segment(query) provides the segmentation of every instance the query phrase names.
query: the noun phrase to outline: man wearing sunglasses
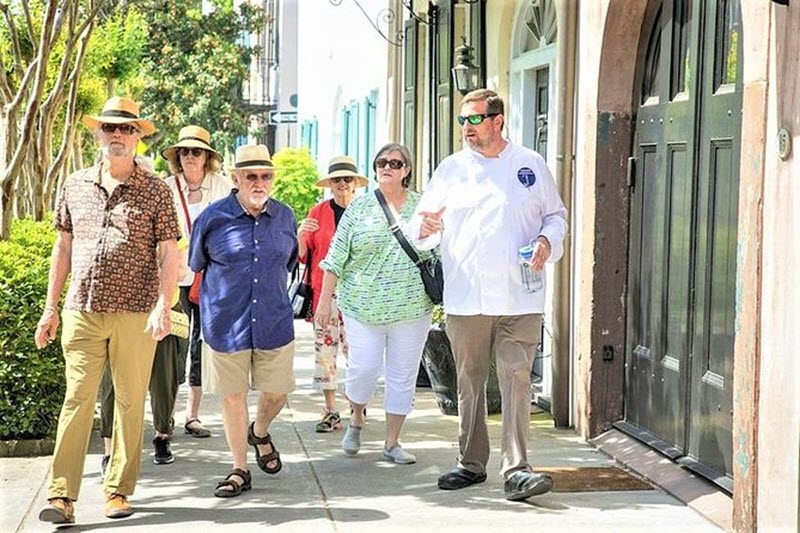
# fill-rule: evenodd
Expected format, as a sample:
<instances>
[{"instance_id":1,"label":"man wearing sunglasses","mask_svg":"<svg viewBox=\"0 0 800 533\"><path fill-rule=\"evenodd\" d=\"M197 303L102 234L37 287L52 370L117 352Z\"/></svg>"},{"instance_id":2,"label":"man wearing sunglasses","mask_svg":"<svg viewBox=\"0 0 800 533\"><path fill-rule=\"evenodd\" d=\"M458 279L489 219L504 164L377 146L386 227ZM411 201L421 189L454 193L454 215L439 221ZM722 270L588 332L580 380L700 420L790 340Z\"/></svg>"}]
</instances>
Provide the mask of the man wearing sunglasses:
<instances>
[{"instance_id":1,"label":"man wearing sunglasses","mask_svg":"<svg viewBox=\"0 0 800 533\"><path fill-rule=\"evenodd\" d=\"M490 445L486 420L485 387L491 359L495 358L502 401L501 475L505 478L505 497L515 502L548 492L553 486L549 476L533 472L526 458L531 397L530 374L545 301L543 289L532 293L524 290L518 263L518 248L536 242L531 268L538 271L561 257L568 215L544 159L534 151L512 143L501 135L505 121L503 100L493 91L482 89L466 94L458 117L466 147L439 163L416 210L411 229L419 249L441 248L444 277L444 309L447 315L447 331L456 361L459 405L459 464L439 478L438 487L444 490L459 489L485 481Z\"/></svg>"},{"instance_id":2,"label":"man wearing sunglasses","mask_svg":"<svg viewBox=\"0 0 800 533\"><path fill-rule=\"evenodd\" d=\"M157 342L170 333L169 312L177 281L179 255L177 244L180 230L169 187L134 160L138 140L157 131L150 122L138 116L139 106L129 98L115 97L107 101L100 116L86 116L82 122L96 134L103 155L99 164L68 176L60 192L54 221L58 234L53 250L45 308L34 335L38 348L55 340L59 324L58 303L68 276L73 276L62 315L63 325L61 340L68 388L60 416L47 496L49 504L39 512L40 521L61 524L74 522L73 502L78 498L87 445L91 431L98 388L107 364L116 390L110 462L103 482L106 495L105 515L110 518L126 517L134 512L126 498L133 493L138 478L142 446L144 404Z\"/></svg>"},{"instance_id":3,"label":"man wearing sunglasses","mask_svg":"<svg viewBox=\"0 0 800 533\"><path fill-rule=\"evenodd\" d=\"M226 437L233 457L233 467L228 476L216 485L214 495L221 498L235 497L253 487L247 461L247 444L253 445L257 466L268 474L276 474L282 469L282 460L269 432L270 425L280 412L295 384L293 370L294 348L293 311L287 295L288 276L296 263L298 250L295 216L287 205L270 198L275 171L268 149L262 145L245 145L237 149L232 175L236 187L228 197L212 204L198 216L191 233L189 265L194 272L204 272L200 294L201 322L203 337L203 390L223 396L223 420ZM251 387L260 393L254 423L249 423L246 396Z\"/></svg>"}]
</instances>

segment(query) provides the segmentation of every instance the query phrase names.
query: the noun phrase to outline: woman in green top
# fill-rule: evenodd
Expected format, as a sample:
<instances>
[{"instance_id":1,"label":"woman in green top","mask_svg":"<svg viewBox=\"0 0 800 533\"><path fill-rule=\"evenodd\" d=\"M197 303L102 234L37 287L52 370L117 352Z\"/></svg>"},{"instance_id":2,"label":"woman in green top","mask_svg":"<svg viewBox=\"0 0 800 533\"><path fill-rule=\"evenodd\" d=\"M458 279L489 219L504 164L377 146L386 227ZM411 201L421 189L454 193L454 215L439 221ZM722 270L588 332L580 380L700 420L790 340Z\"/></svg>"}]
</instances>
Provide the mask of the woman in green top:
<instances>
[{"instance_id":1,"label":"woman in green top","mask_svg":"<svg viewBox=\"0 0 800 533\"><path fill-rule=\"evenodd\" d=\"M319 266L325 271L320 299L315 316L318 325L327 326L331 319L331 296L336 291L350 348L344 392L350 402L353 414L342 444L344 452L350 455L358 454L366 404L374 395L378 379L382 373L385 379L386 440L383 455L398 464L413 464L417 459L398 444L399 435L407 414L412 410L416 378L420 360L430 324L430 315L433 305L425 292L418 269L405 253L391 232L388 222L375 194L368 193L353 200L341 219L327 256ZM421 195L408 190L412 168L411 156L404 146L392 143L385 146L378 152L373 164L379 186L397 222L404 232ZM427 252L420 252L421 259L425 259Z\"/></svg>"}]
</instances>

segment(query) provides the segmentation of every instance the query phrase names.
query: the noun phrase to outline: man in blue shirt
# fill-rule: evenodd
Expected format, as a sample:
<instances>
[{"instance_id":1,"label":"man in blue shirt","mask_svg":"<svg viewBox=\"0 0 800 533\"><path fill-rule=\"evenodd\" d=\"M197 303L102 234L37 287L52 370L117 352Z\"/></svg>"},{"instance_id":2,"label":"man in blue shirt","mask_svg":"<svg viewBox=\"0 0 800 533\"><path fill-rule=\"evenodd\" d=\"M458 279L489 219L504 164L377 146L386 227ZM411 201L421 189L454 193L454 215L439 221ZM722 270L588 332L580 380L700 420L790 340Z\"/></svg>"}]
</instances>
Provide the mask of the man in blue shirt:
<instances>
[{"instance_id":1,"label":"man in blue shirt","mask_svg":"<svg viewBox=\"0 0 800 533\"><path fill-rule=\"evenodd\" d=\"M189 266L194 272L204 272L200 300L204 343L203 372L205 390L223 395L223 418L226 437L233 456L233 471L216 486L215 495L224 498L236 496L251 488L251 477L247 464L247 444L254 446L258 465L265 473L276 474L283 466L269 433L269 426L281 410L295 384L293 370L294 346L293 312L287 293L287 279L297 259L296 221L291 208L270 197L274 170L268 149L262 145L247 145L237 148L232 177L236 187L229 196L210 205L196 220L191 236ZM248 426L247 392L251 387L259 392L256 420Z\"/></svg>"}]
</instances>

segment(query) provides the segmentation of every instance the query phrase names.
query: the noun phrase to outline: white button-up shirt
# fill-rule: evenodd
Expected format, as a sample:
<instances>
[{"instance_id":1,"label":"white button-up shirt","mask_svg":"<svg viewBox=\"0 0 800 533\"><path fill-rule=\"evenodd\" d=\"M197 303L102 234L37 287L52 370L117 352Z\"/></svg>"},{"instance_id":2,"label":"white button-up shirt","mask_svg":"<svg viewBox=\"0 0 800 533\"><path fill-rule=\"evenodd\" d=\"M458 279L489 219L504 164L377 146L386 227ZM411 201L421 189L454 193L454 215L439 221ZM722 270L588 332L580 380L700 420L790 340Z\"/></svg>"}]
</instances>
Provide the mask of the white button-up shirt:
<instances>
[{"instance_id":1,"label":"white button-up shirt","mask_svg":"<svg viewBox=\"0 0 800 533\"><path fill-rule=\"evenodd\" d=\"M542 157L533 150L509 143L497 157L488 158L468 148L447 157L436 169L418 205L409 227L415 246L422 251L440 245L444 277L444 309L447 314L500 316L540 313L544 310L544 289L531 294L523 288L517 251L541 235L551 243L552 253L547 262L556 262L563 253L563 240L567 231L567 211L560 197L553 178ZM443 207L444 231L420 240L421 211L437 211Z\"/></svg>"}]
</instances>

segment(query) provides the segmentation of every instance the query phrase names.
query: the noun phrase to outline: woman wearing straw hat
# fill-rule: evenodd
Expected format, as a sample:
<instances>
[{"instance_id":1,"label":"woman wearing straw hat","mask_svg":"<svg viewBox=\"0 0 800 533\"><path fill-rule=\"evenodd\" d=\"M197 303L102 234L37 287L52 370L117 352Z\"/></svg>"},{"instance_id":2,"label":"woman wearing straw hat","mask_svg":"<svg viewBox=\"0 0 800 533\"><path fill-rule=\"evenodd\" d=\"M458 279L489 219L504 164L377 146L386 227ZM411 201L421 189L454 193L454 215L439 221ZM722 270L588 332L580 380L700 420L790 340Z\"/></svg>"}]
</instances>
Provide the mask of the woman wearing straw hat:
<instances>
[{"instance_id":1,"label":"woman wearing straw hat","mask_svg":"<svg viewBox=\"0 0 800 533\"><path fill-rule=\"evenodd\" d=\"M323 271L319 268L319 264L325 257L338 224L348 205L354 196L356 187L365 187L368 183L367 178L358 173L354 160L346 155L332 158L328 168L328 174L317 182L317 186L330 188L333 195L332 199L323 201L311 208L306 218L298 228L299 260L306 263L311 270L312 304L310 320L313 324L313 315L316 310L322 288ZM313 380L315 388L322 390L325 398L325 406L322 419L316 426L316 431L322 433L341 428L340 415L336 408L335 394L337 387L337 370L336 361L339 350L346 358L347 354L347 345L340 315L337 311L329 329L315 325L315 368Z\"/></svg>"},{"instance_id":2,"label":"woman wearing straw hat","mask_svg":"<svg viewBox=\"0 0 800 533\"><path fill-rule=\"evenodd\" d=\"M201 212L212 202L229 196L233 186L232 181L220 172L223 156L210 145L210 134L206 129L192 124L180 129L178 142L163 151L162 155L167 161L172 174L164 180L172 191L175 205L184 235L190 238L192 225ZM189 355L190 353L189 390L184 428L185 433L198 438L210 437L210 433L199 421L199 409L202 398L200 319L200 309L197 303L190 301L189 294L194 278L194 272L188 271L187 275L179 281L182 305L191 322Z\"/></svg>"},{"instance_id":3,"label":"woman wearing straw hat","mask_svg":"<svg viewBox=\"0 0 800 533\"><path fill-rule=\"evenodd\" d=\"M342 313L349 346L346 381L344 391L354 412L341 445L347 455L355 455L360 451L365 406L375 394L378 379L382 374L385 379L384 409L386 414L386 437L383 454L386 459L398 464L412 464L417 458L399 445L399 438L406 416L412 411L416 380L423 348L428 334L433 304L426 294L418 268L405 252L393 234L381 204L384 200L401 230L405 228L421 195L409 190L412 168L412 158L406 147L392 142L379 150L372 166L380 187L372 194L366 194L353 200L343 216L326 257L319 266L325 271L315 321L324 328L334 319L332 296L335 289L338 295L337 304ZM424 260L429 254L425 252L420 254Z\"/></svg>"}]
</instances>

